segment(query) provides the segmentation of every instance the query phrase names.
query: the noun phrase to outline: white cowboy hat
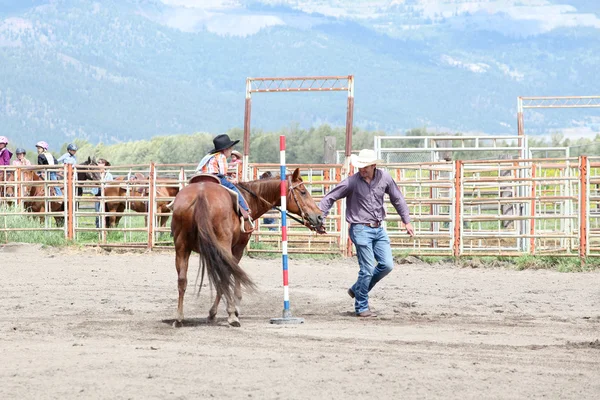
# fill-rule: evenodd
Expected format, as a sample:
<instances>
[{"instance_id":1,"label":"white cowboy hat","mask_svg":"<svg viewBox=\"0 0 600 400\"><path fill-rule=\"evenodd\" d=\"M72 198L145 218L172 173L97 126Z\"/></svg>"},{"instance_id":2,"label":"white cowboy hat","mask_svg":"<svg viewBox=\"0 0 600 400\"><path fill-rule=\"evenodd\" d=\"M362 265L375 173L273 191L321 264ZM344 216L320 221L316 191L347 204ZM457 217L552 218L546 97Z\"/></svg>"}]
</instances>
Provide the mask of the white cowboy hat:
<instances>
[{"instance_id":1,"label":"white cowboy hat","mask_svg":"<svg viewBox=\"0 0 600 400\"><path fill-rule=\"evenodd\" d=\"M377 158L375 151L370 149L362 149L358 155L352 153L350 161L353 166L358 168L362 168L379 163L383 163L383 160Z\"/></svg>"}]
</instances>

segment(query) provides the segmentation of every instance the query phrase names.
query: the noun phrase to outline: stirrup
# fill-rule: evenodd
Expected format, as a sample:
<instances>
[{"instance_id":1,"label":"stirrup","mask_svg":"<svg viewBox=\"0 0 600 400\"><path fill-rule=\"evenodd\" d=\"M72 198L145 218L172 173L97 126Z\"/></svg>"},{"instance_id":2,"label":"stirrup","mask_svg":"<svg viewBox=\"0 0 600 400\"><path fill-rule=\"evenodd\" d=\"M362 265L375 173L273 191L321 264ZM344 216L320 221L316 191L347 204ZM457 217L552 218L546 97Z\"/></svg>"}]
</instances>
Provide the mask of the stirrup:
<instances>
[{"instance_id":1,"label":"stirrup","mask_svg":"<svg viewBox=\"0 0 600 400\"><path fill-rule=\"evenodd\" d=\"M240 216L240 229L242 233L250 233L254 231L253 224L253 220L251 216L249 214L247 220L242 216ZM245 223L247 222L250 224L251 228L250 230L246 230L245 227Z\"/></svg>"}]
</instances>

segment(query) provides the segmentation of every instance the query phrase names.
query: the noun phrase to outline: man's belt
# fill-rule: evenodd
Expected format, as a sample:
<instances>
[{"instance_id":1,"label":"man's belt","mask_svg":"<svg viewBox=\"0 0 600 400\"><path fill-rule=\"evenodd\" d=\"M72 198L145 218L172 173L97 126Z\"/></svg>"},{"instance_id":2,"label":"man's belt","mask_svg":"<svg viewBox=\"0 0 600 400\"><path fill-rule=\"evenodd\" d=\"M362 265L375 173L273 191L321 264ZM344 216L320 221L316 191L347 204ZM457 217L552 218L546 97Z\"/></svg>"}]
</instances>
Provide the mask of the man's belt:
<instances>
[{"instance_id":1,"label":"man's belt","mask_svg":"<svg viewBox=\"0 0 600 400\"><path fill-rule=\"evenodd\" d=\"M359 225L362 225L373 228L377 228L381 227L381 222L376 222L372 223L359 223Z\"/></svg>"}]
</instances>

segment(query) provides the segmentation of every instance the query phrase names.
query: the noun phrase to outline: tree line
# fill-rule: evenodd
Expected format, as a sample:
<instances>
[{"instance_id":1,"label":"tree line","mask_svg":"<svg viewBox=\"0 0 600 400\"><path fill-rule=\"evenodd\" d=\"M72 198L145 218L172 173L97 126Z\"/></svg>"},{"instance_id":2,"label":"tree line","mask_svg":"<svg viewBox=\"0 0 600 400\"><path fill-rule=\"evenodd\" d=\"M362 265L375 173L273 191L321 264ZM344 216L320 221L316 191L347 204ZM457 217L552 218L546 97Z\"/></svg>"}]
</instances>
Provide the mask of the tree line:
<instances>
[{"instance_id":1,"label":"tree line","mask_svg":"<svg viewBox=\"0 0 600 400\"><path fill-rule=\"evenodd\" d=\"M108 145L103 143L94 144L84 140L77 139L72 141L80 148L76 156L81 163L89 157L104 158L108 160L114 165L160 163L196 163L213 148L213 139L216 134L206 133L196 133L161 136L156 136L151 139L117 143ZM323 163L325 148L324 143L326 137L335 137L336 150L344 150L345 142L345 128L326 125L304 129L295 124L277 131L267 132L258 130L252 131L250 147L250 162L267 163L279 163L279 135L286 135L286 159L287 163ZM600 155L600 134L593 139L587 138L569 139L558 133L546 139L529 137L529 147L570 147L570 156L589 155ZM352 141L353 149L373 148L374 136L386 136L385 131L371 131L354 127ZM242 153L243 147L243 129L235 128L225 132L234 140L239 139L240 143L235 148ZM424 128L415 128L405 132L405 136L430 136L437 135ZM28 157L35 165L37 159L36 150L27 145ZM405 141L404 146L417 148L421 145L419 141ZM59 151L51 152L57 157L65 153L68 143L64 143ZM460 152L454 152L451 157L455 159L464 159ZM436 134L440 136L448 135L457 136L461 134ZM470 153L470 159L474 156Z\"/></svg>"}]
</instances>

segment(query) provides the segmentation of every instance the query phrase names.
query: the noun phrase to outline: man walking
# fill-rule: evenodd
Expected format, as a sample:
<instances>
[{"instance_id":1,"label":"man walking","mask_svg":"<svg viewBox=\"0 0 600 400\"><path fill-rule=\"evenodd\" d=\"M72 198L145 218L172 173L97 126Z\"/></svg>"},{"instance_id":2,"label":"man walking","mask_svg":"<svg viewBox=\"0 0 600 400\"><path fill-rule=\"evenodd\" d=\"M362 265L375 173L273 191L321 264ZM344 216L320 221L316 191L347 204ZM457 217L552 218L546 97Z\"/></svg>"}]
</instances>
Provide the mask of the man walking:
<instances>
[{"instance_id":1,"label":"man walking","mask_svg":"<svg viewBox=\"0 0 600 400\"><path fill-rule=\"evenodd\" d=\"M393 269L393 259L389 237L381 225L385 216L384 201L384 194L388 194L393 205L405 225L408 234L414 237L414 230L410 222L409 209L402 195L395 182L388 172L376 168L376 164L383 161L377 159L374 151L369 149L362 149L358 155L351 155L351 164L358 169L358 173L343 180L322 199L319 206L325 218L335 201L346 197L346 219L350 226L350 237L356 248L359 265L358 279L348 290L348 294L355 299L355 312L358 317L374 317L378 316L369 308L368 296L371 289Z\"/></svg>"}]
</instances>

